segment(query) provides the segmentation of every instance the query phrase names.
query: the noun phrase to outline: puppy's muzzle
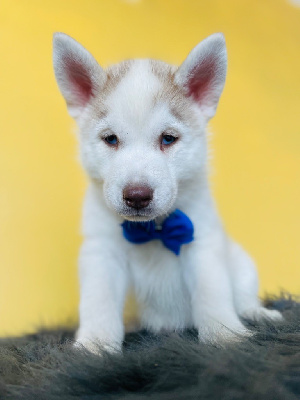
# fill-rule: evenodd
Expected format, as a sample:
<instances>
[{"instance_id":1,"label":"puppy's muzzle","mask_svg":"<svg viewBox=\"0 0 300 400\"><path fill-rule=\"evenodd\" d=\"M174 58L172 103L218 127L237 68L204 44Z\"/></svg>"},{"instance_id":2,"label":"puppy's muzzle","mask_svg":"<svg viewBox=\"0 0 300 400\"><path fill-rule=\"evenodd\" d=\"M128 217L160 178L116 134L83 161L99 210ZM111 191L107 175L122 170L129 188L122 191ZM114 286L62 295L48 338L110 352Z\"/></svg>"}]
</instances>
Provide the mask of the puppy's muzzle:
<instances>
[{"instance_id":1,"label":"puppy's muzzle","mask_svg":"<svg viewBox=\"0 0 300 400\"><path fill-rule=\"evenodd\" d=\"M123 191L123 200L125 201L126 205L130 207L139 210L137 209L142 209L147 207L153 198L153 191L150 187L146 186L134 186L128 185Z\"/></svg>"}]
</instances>

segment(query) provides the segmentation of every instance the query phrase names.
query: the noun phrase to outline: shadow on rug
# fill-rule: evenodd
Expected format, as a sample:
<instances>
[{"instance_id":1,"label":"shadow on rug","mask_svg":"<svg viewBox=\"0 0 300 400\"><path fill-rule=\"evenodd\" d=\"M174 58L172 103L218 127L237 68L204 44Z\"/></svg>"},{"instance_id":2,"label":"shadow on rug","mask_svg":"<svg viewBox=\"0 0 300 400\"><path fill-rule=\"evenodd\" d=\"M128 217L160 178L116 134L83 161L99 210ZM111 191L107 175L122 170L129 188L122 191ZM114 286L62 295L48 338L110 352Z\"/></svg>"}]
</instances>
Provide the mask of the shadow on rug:
<instances>
[{"instance_id":1,"label":"shadow on rug","mask_svg":"<svg viewBox=\"0 0 300 400\"><path fill-rule=\"evenodd\" d=\"M123 354L106 354L102 357L90 354L82 349L76 350L71 347L73 331L66 329L59 329L51 331L41 331L37 334L16 338L0 339L0 399L72 400L101 399L158 399L165 400L173 399L261 400L297 400L300 395L300 304L287 296L280 299L267 300L267 305L283 312L285 322L255 325L248 322L249 327L255 332L254 336L239 343L227 345L223 348L199 344L195 332L191 331L183 333L154 336L146 332L141 332L127 335Z\"/></svg>"}]
</instances>

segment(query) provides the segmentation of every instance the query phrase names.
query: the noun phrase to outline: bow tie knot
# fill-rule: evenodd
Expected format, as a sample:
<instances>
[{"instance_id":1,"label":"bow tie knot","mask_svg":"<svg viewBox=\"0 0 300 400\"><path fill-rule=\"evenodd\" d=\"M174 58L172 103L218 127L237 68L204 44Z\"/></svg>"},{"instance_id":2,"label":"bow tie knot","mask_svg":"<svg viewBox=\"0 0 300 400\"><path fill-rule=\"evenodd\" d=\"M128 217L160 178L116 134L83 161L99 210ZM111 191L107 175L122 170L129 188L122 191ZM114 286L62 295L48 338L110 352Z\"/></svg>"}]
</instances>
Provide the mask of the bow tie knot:
<instances>
[{"instance_id":1,"label":"bow tie knot","mask_svg":"<svg viewBox=\"0 0 300 400\"><path fill-rule=\"evenodd\" d=\"M130 242L138 244L145 243L149 241L157 239L162 241L165 247L166 247L178 256L180 252L181 245L189 243L194 240L193 236L194 230L191 220L181 211L177 209L164 220L161 227L155 226L155 221L139 222L124 221L122 224L123 232L124 237Z\"/></svg>"}]
</instances>

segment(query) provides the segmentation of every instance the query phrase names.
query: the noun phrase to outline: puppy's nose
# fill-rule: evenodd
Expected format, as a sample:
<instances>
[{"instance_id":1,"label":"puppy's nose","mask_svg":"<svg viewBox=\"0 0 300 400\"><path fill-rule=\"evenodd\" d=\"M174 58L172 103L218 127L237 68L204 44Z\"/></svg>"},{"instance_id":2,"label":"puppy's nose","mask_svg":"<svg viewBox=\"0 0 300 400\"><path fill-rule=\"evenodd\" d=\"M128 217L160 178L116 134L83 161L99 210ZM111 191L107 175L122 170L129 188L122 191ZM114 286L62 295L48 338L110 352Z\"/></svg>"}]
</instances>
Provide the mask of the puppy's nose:
<instances>
[{"instance_id":1,"label":"puppy's nose","mask_svg":"<svg viewBox=\"0 0 300 400\"><path fill-rule=\"evenodd\" d=\"M149 204L153 197L153 191L150 187L146 186L127 186L123 191L123 198L125 202L129 207L137 209L141 209L147 207Z\"/></svg>"}]
</instances>

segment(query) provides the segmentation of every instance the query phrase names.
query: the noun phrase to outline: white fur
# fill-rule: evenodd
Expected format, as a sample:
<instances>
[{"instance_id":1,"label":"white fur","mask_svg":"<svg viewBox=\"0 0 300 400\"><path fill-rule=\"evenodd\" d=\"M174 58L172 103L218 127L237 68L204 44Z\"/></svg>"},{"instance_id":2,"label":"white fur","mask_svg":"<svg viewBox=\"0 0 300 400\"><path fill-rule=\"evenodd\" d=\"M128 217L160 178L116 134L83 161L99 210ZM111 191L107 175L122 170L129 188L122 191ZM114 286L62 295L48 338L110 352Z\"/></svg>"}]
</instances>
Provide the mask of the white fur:
<instances>
[{"instance_id":1,"label":"white fur","mask_svg":"<svg viewBox=\"0 0 300 400\"><path fill-rule=\"evenodd\" d=\"M171 68L174 79L172 84L180 88L183 97L179 102L187 118L181 118L172 111L172 99L159 96L166 82L152 68L152 60L133 60L111 90L104 92L110 74L102 69L88 52L72 39L63 34L56 34L54 40L54 65L58 83L72 116L77 120L80 131L79 137L82 163L90 177L90 183L86 196L83 213L83 233L85 238L80 253L80 324L76 341L95 352L94 342L98 342L110 349L120 349L124 334L122 317L126 291L133 286L140 307L141 325L155 332L193 327L198 329L200 339L207 342L218 342L249 334L239 318L280 318L280 314L262 307L257 297L258 285L256 269L250 257L235 243L224 232L210 192L207 175L207 152L205 124L214 114L224 85L226 72L226 49L222 34L211 35L195 48L177 71ZM132 220L155 220L159 223L177 207L188 215L194 224L196 240L183 246L179 258L156 240L142 245L131 244L124 239L120 225L125 218ZM149 185L155 192L150 206L140 211L131 210L123 200L123 190L128 184ZM176 132L180 139L165 151L161 151L160 140L162 132ZM92 88L91 93L74 83L74 77L86 74ZM109 146L100 137L115 133L119 139L118 149ZM99 117L97 111L105 107L105 112ZM66 64L65 53L69 58Z\"/></svg>"}]
</instances>

